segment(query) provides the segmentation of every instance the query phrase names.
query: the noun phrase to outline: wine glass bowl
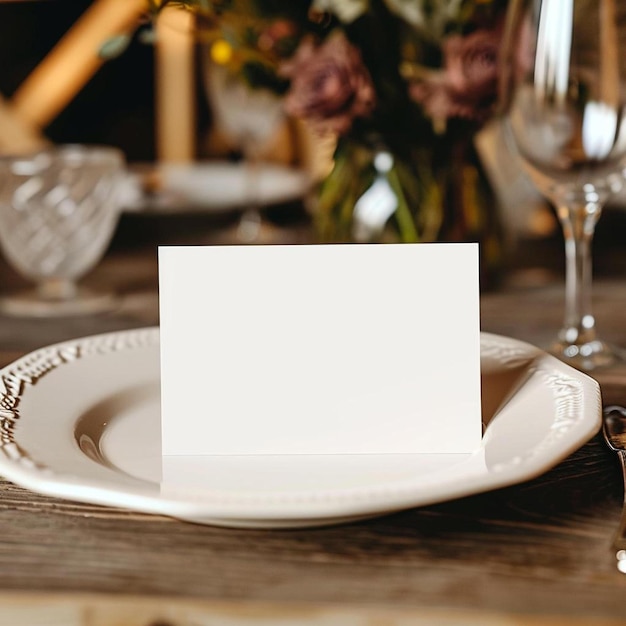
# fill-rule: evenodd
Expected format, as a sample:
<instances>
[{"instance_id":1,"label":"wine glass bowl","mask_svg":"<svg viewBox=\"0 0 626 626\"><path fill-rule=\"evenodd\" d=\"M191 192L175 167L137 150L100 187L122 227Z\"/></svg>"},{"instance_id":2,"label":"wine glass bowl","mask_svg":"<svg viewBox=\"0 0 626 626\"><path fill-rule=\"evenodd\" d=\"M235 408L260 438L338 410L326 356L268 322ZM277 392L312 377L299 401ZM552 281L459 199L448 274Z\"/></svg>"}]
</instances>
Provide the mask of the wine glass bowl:
<instances>
[{"instance_id":1,"label":"wine glass bowl","mask_svg":"<svg viewBox=\"0 0 626 626\"><path fill-rule=\"evenodd\" d=\"M510 5L508 29L504 44L500 91L505 117L505 129L534 185L554 206L564 234L566 262L565 320L551 351L558 357L583 370L591 370L611 364L620 359L619 351L598 338L591 305L591 247L595 226L607 201L623 187L626 150L626 60L619 48L616 0L517 0Z\"/></svg>"},{"instance_id":2,"label":"wine glass bowl","mask_svg":"<svg viewBox=\"0 0 626 626\"><path fill-rule=\"evenodd\" d=\"M37 284L34 290L8 295L0 299L0 310L5 313L28 316L56 316L97 312L110 308L114 303L113 295L93 293L77 286L76 281L95 266L104 254L116 228L119 215L119 192L124 170L124 160L121 152L113 148L96 146L65 145L31 155L0 157L0 244L7 260L18 272Z\"/></svg>"},{"instance_id":3,"label":"wine glass bowl","mask_svg":"<svg viewBox=\"0 0 626 626\"><path fill-rule=\"evenodd\" d=\"M278 124L283 118L282 102L278 96L266 88L250 86L242 74L237 74L226 66L207 61L205 69L205 81L212 112L219 127L226 135L239 146L246 156L263 148L275 131Z\"/></svg>"},{"instance_id":4,"label":"wine glass bowl","mask_svg":"<svg viewBox=\"0 0 626 626\"><path fill-rule=\"evenodd\" d=\"M244 243L253 243L260 239L262 222L258 198L261 153L284 118L282 101L276 94L263 87L254 87L247 82L243 73L237 73L226 66L211 61L207 52L204 75L207 94L216 125L241 152L244 158L247 205L240 220L237 231L237 238Z\"/></svg>"}]
</instances>

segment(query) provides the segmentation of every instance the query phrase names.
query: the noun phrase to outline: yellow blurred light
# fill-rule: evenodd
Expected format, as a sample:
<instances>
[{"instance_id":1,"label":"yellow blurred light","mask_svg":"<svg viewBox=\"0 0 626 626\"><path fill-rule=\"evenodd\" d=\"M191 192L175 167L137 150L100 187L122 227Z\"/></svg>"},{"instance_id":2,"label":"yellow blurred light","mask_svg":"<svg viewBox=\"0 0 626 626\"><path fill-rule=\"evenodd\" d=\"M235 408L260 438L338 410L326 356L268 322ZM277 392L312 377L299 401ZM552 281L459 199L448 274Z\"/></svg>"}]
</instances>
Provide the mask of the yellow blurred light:
<instances>
[{"instance_id":1,"label":"yellow blurred light","mask_svg":"<svg viewBox=\"0 0 626 626\"><path fill-rule=\"evenodd\" d=\"M227 64L231 59L233 55L233 50L231 46L227 41L220 39L213 44L210 52L211 58L214 62L218 64L223 65Z\"/></svg>"}]
</instances>

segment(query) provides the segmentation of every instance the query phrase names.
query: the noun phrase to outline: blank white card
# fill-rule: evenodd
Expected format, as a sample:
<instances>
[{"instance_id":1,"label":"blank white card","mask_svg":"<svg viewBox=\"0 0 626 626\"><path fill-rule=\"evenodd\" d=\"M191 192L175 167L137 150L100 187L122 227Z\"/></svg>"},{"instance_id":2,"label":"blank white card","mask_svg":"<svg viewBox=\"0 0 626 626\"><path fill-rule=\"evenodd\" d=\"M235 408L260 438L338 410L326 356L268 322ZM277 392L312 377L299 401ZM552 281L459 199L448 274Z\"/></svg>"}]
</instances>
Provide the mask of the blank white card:
<instances>
[{"instance_id":1,"label":"blank white card","mask_svg":"<svg viewBox=\"0 0 626 626\"><path fill-rule=\"evenodd\" d=\"M481 438L478 255L477 244L388 244L383 245L164 247L159 249L162 398L162 442L164 455L338 454L379 453L468 453L479 447Z\"/></svg>"}]
</instances>

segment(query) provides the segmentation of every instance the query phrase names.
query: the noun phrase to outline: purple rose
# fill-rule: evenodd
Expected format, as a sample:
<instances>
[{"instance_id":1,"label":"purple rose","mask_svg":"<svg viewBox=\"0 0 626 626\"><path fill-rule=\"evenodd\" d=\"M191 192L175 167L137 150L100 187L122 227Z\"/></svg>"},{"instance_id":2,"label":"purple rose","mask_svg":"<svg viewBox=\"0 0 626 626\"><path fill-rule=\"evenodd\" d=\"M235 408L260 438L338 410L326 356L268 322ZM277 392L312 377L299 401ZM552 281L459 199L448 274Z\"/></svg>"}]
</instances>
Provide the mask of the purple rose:
<instances>
[{"instance_id":1,"label":"purple rose","mask_svg":"<svg viewBox=\"0 0 626 626\"><path fill-rule=\"evenodd\" d=\"M290 87L286 95L285 104L285 111L295 117L306 119L321 133L330 132L344 134L350 129L355 118L369 116L375 107L376 96L370 75L363 63L359 50L349 43L342 33L336 32L331 35L318 46L310 39L303 40L293 57L281 67L281 74L291 80Z\"/></svg>"},{"instance_id":2,"label":"purple rose","mask_svg":"<svg viewBox=\"0 0 626 626\"><path fill-rule=\"evenodd\" d=\"M445 127L445 121L450 118L457 117L472 117L473 110L465 105L458 102L444 73L440 72L432 75L425 79L416 82L412 82L409 86L409 92L412 99L422 106L427 116L433 119L437 128Z\"/></svg>"},{"instance_id":3,"label":"purple rose","mask_svg":"<svg viewBox=\"0 0 626 626\"><path fill-rule=\"evenodd\" d=\"M465 37L457 36L452 36L447 39L444 45L445 61L449 84L457 96L469 104L475 104L479 106L486 101L490 100L496 95L498 75L498 51L502 35L501 27L494 30L479 30Z\"/></svg>"},{"instance_id":4,"label":"purple rose","mask_svg":"<svg viewBox=\"0 0 626 626\"><path fill-rule=\"evenodd\" d=\"M444 121L451 117L459 117L483 122L492 110L497 91L498 73L498 51L502 35L502 28L500 24L495 28L490 30L484 29L478 30L466 36L452 35L445 40L443 45L444 61L444 71L434 72L424 79L410 84L409 89L411 97L424 107L426 114L440 121Z\"/></svg>"}]
</instances>

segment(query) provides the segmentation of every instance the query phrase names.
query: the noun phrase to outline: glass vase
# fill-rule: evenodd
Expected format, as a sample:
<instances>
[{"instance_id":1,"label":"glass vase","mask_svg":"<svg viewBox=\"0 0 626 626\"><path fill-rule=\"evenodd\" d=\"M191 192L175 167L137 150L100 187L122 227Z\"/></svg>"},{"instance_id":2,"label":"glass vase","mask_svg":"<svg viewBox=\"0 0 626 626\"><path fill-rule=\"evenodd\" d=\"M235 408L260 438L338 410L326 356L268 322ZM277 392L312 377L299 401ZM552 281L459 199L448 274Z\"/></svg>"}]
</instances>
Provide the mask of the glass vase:
<instances>
[{"instance_id":1,"label":"glass vase","mask_svg":"<svg viewBox=\"0 0 626 626\"><path fill-rule=\"evenodd\" d=\"M495 194L471 139L433 146L413 146L402 155L388 150L384 143L370 144L341 138L335 152L333 170L320 184L316 198L315 216L317 231L323 243L404 243L427 242L476 242L480 243L481 283L482 288L493 287L499 281L503 267L502 231Z\"/></svg>"}]
</instances>

